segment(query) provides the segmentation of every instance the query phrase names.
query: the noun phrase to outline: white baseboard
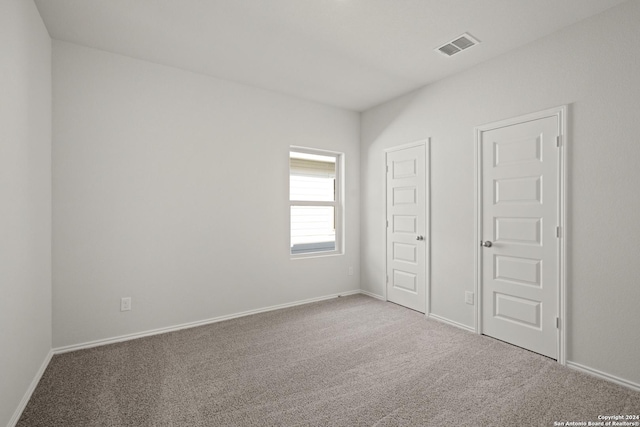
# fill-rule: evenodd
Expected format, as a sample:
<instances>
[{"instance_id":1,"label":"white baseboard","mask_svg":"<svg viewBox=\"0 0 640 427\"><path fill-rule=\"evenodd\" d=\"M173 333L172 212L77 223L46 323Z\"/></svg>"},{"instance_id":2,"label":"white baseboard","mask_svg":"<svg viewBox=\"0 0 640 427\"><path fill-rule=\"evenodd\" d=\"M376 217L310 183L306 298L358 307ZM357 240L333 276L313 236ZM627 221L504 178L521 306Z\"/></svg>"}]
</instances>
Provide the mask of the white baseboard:
<instances>
[{"instance_id":1,"label":"white baseboard","mask_svg":"<svg viewBox=\"0 0 640 427\"><path fill-rule=\"evenodd\" d=\"M606 380L631 389L635 391L640 391L640 384L635 383L607 373L567 360L566 362L566 366L572 369Z\"/></svg>"},{"instance_id":2,"label":"white baseboard","mask_svg":"<svg viewBox=\"0 0 640 427\"><path fill-rule=\"evenodd\" d=\"M354 295L360 294L362 292L358 289L349 291L342 292L337 294L338 297Z\"/></svg>"},{"instance_id":3,"label":"white baseboard","mask_svg":"<svg viewBox=\"0 0 640 427\"><path fill-rule=\"evenodd\" d=\"M54 354L58 354L101 346L161 334L210 324L232 319L275 310L322 301L339 297L358 294L362 291L358 290L353 290L344 292L282 304L216 317L198 321L192 322L130 334L65 346L59 347L53 349Z\"/></svg>"},{"instance_id":4,"label":"white baseboard","mask_svg":"<svg viewBox=\"0 0 640 427\"><path fill-rule=\"evenodd\" d=\"M476 333L475 328L470 327L466 325L456 322L440 316L433 314L428 314L427 317L434 320L465 330L474 333Z\"/></svg>"},{"instance_id":5,"label":"white baseboard","mask_svg":"<svg viewBox=\"0 0 640 427\"><path fill-rule=\"evenodd\" d=\"M39 382L42 377L54 354L53 350L49 350L49 351L39 369L35 375L32 381L19 404L14 413L12 417L6 427L14 427L17 423L28 403Z\"/></svg>"},{"instance_id":6,"label":"white baseboard","mask_svg":"<svg viewBox=\"0 0 640 427\"><path fill-rule=\"evenodd\" d=\"M379 300L385 301L384 297L364 290L359 290L359 293Z\"/></svg>"}]
</instances>

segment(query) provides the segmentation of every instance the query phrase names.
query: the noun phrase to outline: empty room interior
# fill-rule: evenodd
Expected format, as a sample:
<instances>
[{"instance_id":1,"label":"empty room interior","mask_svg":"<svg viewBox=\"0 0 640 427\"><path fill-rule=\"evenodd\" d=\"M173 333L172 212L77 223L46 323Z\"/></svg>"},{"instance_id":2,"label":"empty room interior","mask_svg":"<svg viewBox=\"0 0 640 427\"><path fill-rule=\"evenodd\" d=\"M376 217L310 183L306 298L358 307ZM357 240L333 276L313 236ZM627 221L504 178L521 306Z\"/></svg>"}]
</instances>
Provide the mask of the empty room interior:
<instances>
[{"instance_id":1,"label":"empty room interior","mask_svg":"<svg viewBox=\"0 0 640 427\"><path fill-rule=\"evenodd\" d=\"M640 0L308 0L1 0L0 17L0 426L424 425L640 425Z\"/></svg>"}]
</instances>

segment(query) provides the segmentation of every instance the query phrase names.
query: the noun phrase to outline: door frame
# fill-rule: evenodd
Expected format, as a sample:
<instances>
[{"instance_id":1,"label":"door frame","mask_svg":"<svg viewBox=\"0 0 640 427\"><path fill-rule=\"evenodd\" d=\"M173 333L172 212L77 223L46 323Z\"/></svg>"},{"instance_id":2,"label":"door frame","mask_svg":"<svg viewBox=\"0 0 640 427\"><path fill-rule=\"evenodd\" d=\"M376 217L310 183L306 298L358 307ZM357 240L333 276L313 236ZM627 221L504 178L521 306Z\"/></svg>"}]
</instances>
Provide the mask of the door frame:
<instances>
[{"instance_id":1,"label":"door frame","mask_svg":"<svg viewBox=\"0 0 640 427\"><path fill-rule=\"evenodd\" d=\"M383 295L384 301L388 301L388 294L387 290L389 273L388 268L388 242L387 223L388 219L387 214L387 186L388 182L387 167L389 153L420 146L425 146L425 217L424 221L425 239L425 299L425 314L428 318L430 311L430 286L431 282L430 253L431 242L430 219L430 136L425 139L419 140L405 144L388 148L384 150L384 163L383 167L384 185L384 203L385 213L383 226L384 234L384 241L385 277L383 277L384 289Z\"/></svg>"},{"instance_id":2,"label":"door frame","mask_svg":"<svg viewBox=\"0 0 640 427\"><path fill-rule=\"evenodd\" d=\"M474 129L475 137L474 147L475 165L475 201L474 248L475 254L474 261L476 302L475 307L475 332L481 335L483 330L482 325L482 253L479 243L482 239L482 207L483 197L482 190L483 186L482 177L482 155L481 139L484 132L524 122L557 116L558 120L559 146L557 151L558 161L558 213L560 232L557 240L558 250L558 288L557 303L559 323L557 329L557 347L558 363L566 365L566 343L567 337L566 318L566 308L567 304L566 289L567 273L566 269L567 225L566 213L567 209L566 191L567 185L567 156L568 146L567 119L568 105L557 107L479 126Z\"/></svg>"}]
</instances>

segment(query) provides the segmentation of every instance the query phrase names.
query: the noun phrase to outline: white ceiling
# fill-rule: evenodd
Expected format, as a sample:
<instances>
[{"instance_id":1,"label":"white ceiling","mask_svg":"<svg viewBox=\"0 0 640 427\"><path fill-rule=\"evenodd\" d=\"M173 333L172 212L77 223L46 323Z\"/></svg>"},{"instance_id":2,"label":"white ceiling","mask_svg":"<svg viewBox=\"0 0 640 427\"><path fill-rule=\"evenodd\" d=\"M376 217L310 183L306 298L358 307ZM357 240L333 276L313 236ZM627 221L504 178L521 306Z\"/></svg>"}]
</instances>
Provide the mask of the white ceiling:
<instances>
[{"instance_id":1,"label":"white ceiling","mask_svg":"<svg viewBox=\"0 0 640 427\"><path fill-rule=\"evenodd\" d=\"M34 0L52 38L79 44L217 77L352 110L362 111L387 100L516 48L620 3L625 0ZM450 58L432 50L465 32L481 40L481 44Z\"/></svg>"}]
</instances>

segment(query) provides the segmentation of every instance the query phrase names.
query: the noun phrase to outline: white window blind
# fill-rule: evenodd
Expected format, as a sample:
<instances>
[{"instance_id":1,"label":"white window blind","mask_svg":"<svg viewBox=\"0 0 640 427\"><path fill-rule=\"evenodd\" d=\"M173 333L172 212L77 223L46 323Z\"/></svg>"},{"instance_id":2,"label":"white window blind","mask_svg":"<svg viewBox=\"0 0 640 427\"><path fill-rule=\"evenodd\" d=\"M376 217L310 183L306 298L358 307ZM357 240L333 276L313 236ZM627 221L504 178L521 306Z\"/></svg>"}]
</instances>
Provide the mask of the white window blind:
<instances>
[{"instance_id":1,"label":"white window blind","mask_svg":"<svg viewBox=\"0 0 640 427\"><path fill-rule=\"evenodd\" d=\"M321 252L324 253L337 251L336 234L339 209L339 201L337 185L338 179L338 155L317 154L310 151L299 152L291 150L290 155L290 207L291 229L291 254L295 255Z\"/></svg>"}]
</instances>

